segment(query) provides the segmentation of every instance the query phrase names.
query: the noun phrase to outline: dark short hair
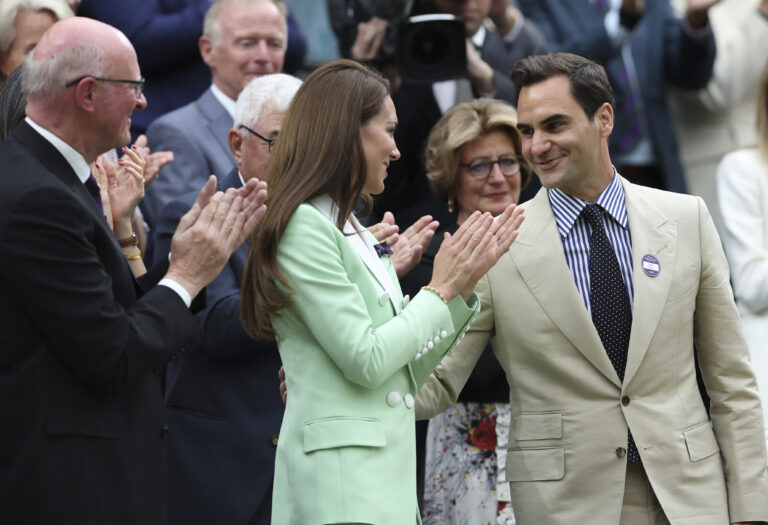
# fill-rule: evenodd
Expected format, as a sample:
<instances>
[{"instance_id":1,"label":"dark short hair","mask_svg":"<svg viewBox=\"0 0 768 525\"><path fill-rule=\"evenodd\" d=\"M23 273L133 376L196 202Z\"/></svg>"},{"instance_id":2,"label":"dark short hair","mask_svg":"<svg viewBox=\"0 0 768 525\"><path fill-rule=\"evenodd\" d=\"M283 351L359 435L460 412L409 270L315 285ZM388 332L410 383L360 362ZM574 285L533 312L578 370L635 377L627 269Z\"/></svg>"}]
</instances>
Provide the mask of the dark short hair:
<instances>
[{"instance_id":1,"label":"dark short hair","mask_svg":"<svg viewBox=\"0 0 768 525\"><path fill-rule=\"evenodd\" d=\"M565 76L569 78L571 95L583 109L590 122L599 108L606 102L614 107L613 91L604 67L586 58L570 53L549 53L542 55L532 55L520 60L511 72L510 77L516 89L515 101L516 105L521 89L541 82L556 76Z\"/></svg>"}]
</instances>

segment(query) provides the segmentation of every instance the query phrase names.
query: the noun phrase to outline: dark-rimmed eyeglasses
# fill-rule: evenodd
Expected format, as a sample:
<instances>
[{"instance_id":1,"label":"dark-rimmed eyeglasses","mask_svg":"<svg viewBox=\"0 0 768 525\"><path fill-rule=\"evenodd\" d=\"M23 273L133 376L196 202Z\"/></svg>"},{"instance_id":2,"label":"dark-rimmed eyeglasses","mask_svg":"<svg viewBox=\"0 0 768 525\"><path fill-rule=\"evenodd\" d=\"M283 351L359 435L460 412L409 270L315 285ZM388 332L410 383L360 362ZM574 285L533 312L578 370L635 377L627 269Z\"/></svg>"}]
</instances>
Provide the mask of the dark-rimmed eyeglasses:
<instances>
[{"instance_id":1,"label":"dark-rimmed eyeglasses","mask_svg":"<svg viewBox=\"0 0 768 525\"><path fill-rule=\"evenodd\" d=\"M87 78L92 78L97 81L130 84L137 99L140 97L146 81L143 77L138 80L126 79L121 79L88 75L84 75L65 84L65 88L71 87L77 84L81 81Z\"/></svg>"},{"instance_id":2,"label":"dark-rimmed eyeglasses","mask_svg":"<svg viewBox=\"0 0 768 525\"><path fill-rule=\"evenodd\" d=\"M459 166L466 168L471 176L478 180L483 180L489 177L495 164L498 164L501 172L505 177L510 177L520 173L521 167L522 157L518 155L510 155L501 155L496 161L486 160L474 160L469 163L459 163Z\"/></svg>"},{"instance_id":3,"label":"dark-rimmed eyeglasses","mask_svg":"<svg viewBox=\"0 0 768 525\"><path fill-rule=\"evenodd\" d=\"M274 144L277 139L273 138L266 137L245 125L242 124L238 127L246 130L268 144L268 149L271 154Z\"/></svg>"}]
</instances>

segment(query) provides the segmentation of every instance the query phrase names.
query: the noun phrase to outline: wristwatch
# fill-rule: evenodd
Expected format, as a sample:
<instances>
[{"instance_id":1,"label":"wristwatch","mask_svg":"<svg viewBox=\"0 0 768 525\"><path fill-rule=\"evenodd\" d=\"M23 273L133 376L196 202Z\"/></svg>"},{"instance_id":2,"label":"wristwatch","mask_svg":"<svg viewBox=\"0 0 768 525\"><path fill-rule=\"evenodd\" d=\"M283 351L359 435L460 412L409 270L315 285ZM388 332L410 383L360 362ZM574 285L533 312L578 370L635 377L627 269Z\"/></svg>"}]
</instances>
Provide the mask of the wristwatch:
<instances>
[{"instance_id":1,"label":"wristwatch","mask_svg":"<svg viewBox=\"0 0 768 525\"><path fill-rule=\"evenodd\" d=\"M117 240L122 248L133 246L138 246L139 243L137 235L135 232L132 232L130 236L126 238Z\"/></svg>"}]
</instances>

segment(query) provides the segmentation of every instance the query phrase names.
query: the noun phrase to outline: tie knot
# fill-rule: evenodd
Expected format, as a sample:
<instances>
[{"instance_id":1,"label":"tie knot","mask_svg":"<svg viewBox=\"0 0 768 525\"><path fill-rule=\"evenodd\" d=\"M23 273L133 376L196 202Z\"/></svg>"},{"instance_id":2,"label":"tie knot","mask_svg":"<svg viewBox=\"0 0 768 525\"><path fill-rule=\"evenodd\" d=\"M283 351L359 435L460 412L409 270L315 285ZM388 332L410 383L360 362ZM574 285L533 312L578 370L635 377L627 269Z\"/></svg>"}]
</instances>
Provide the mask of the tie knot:
<instances>
[{"instance_id":1,"label":"tie knot","mask_svg":"<svg viewBox=\"0 0 768 525\"><path fill-rule=\"evenodd\" d=\"M597 227L602 228L602 218L603 214L602 209L599 205L595 204L587 204L582 210L581 214L586 218L590 225L593 229Z\"/></svg>"}]
</instances>

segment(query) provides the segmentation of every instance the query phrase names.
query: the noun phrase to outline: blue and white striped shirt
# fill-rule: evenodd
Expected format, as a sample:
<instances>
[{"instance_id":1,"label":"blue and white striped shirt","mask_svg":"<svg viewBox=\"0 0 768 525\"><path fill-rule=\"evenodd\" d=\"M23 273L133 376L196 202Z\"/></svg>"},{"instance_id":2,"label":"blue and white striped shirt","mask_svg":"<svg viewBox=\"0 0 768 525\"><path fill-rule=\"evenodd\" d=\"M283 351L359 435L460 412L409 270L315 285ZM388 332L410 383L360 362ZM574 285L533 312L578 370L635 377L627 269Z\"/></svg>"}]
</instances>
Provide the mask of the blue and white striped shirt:
<instances>
[{"instance_id":1,"label":"blue and white striped shirt","mask_svg":"<svg viewBox=\"0 0 768 525\"><path fill-rule=\"evenodd\" d=\"M580 216L582 209L586 206L587 202L566 194L555 188L547 191L562 242L566 261L587 309L591 316L589 265L589 245L591 234L591 228L586 219ZM607 212L602 218L608 239L616 254L631 306L634 294L632 275L632 246L623 188L614 169L614 177L595 203Z\"/></svg>"}]
</instances>

